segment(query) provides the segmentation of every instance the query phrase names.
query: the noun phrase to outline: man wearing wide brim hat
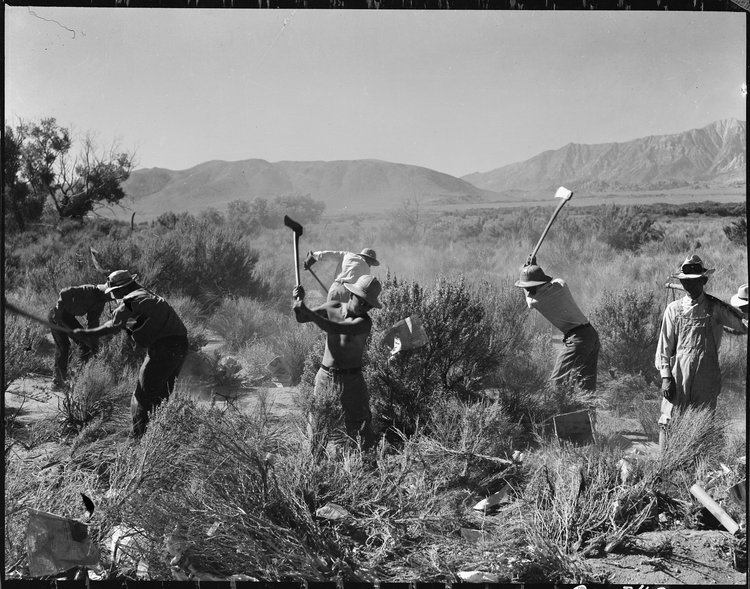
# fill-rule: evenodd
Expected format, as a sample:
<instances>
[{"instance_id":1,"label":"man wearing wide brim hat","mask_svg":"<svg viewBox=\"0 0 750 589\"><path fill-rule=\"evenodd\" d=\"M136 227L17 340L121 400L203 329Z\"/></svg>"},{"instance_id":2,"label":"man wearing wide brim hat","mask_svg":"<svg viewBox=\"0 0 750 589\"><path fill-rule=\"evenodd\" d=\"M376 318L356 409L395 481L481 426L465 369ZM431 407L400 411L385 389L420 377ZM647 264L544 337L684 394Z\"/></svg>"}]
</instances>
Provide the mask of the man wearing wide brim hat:
<instances>
[{"instance_id":1,"label":"man wearing wide brim hat","mask_svg":"<svg viewBox=\"0 0 750 589\"><path fill-rule=\"evenodd\" d=\"M723 331L740 334L747 334L747 329L738 310L717 298L704 292L704 287L714 270L706 268L698 255L690 255L683 262L679 271L671 276L678 279L686 293L684 297L670 303L664 311L654 363L662 378L662 391L663 399L659 423L662 429L660 443L664 444L664 428L671 418L672 408L684 409L689 406L703 406L715 409L721 386L721 374L718 354Z\"/></svg>"},{"instance_id":2,"label":"man wearing wide brim hat","mask_svg":"<svg viewBox=\"0 0 750 589\"><path fill-rule=\"evenodd\" d=\"M318 407L324 407L326 400L340 402L348 441L360 443L365 450L375 444L375 437L371 424L372 419L366 383L362 371L362 361L366 343L372 329L372 322L367 312L372 308L382 308L378 298L381 291L381 283L372 274L359 277L353 284L345 283L344 286L351 295L347 302L329 301L313 309L308 308L304 303L305 291L301 285L293 289L293 308L298 323L313 322L326 333L326 343L321 365L315 377L314 394L315 402ZM310 423L311 450L316 454L325 450L330 428L324 424L331 417L311 410Z\"/></svg>"},{"instance_id":3,"label":"man wearing wide brim hat","mask_svg":"<svg viewBox=\"0 0 750 589\"><path fill-rule=\"evenodd\" d=\"M600 340L597 332L577 305L566 282L561 278L554 279L546 274L536 263L536 259L532 258L521 270L520 278L514 285L524 289L528 307L536 310L563 333L563 347L557 357L551 377L552 382L557 385L573 380L584 390L596 391L598 358L600 347Z\"/></svg>"},{"instance_id":4,"label":"man wearing wide brim hat","mask_svg":"<svg viewBox=\"0 0 750 589\"><path fill-rule=\"evenodd\" d=\"M86 316L87 327L97 327L106 303L112 301L111 295L106 292L106 285L83 284L64 288L60 291L55 305L49 314L48 319L51 323L73 330L83 328L76 316ZM65 332L57 330L51 330L55 348L54 371L53 386L62 387L67 377L71 343L71 338L79 346L81 353L81 359L84 363L96 353L98 347L96 342L85 341L70 337Z\"/></svg>"},{"instance_id":5,"label":"man wearing wide brim hat","mask_svg":"<svg viewBox=\"0 0 750 589\"><path fill-rule=\"evenodd\" d=\"M132 275L126 270L117 270L109 275L104 292L121 301L110 320L101 326L93 329L76 329L73 334L86 338L95 338L108 336L123 330L128 333L137 346L147 350L147 354L140 369L137 384L131 400L131 410L133 437L142 436L149 420L149 413L171 394L188 350L187 330L174 309L161 297L144 288L136 281L137 275Z\"/></svg>"},{"instance_id":6,"label":"man wearing wide brim hat","mask_svg":"<svg viewBox=\"0 0 750 589\"><path fill-rule=\"evenodd\" d=\"M327 299L346 303L349 299L349 292L344 285L355 283L359 277L370 274L370 267L380 266L375 250L365 247L360 253L326 250L308 252L307 256L303 264L304 269L308 270L315 263L321 261L335 261L340 264L341 268L328 290Z\"/></svg>"}]
</instances>

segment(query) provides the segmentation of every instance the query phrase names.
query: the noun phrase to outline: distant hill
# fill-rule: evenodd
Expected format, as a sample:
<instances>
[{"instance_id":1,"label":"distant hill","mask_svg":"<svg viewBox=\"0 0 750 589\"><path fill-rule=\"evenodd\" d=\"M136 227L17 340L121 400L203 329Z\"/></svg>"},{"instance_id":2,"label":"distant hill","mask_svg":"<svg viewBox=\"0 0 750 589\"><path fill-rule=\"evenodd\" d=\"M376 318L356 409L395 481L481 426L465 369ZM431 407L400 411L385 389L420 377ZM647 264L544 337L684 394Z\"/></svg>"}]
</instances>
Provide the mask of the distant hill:
<instances>
[{"instance_id":1,"label":"distant hill","mask_svg":"<svg viewBox=\"0 0 750 589\"><path fill-rule=\"evenodd\" d=\"M210 206L222 209L232 200L246 200L258 197L270 198L285 195L308 195L325 203L328 211L345 209L350 211L394 208L407 200L418 199L420 203L473 203L499 198L497 194L476 187L465 181L449 175L422 167L372 160L294 162L284 161L272 163L258 158L234 162L218 161L205 162L187 170L177 171L155 168L134 171L123 187L139 217L152 217L169 210L195 212Z\"/></svg>"},{"instance_id":2,"label":"distant hill","mask_svg":"<svg viewBox=\"0 0 750 589\"><path fill-rule=\"evenodd\" d=\"M546 151L528 160L500 167L489 172L469 174L461 178L480 188L497 192L517 190L550 191L562 185L580 192L629 191L682 188L740 187L746 185L746 122L728 119L715 122L705 127L671 135L652 136L621 143L585 145L571 143L559 149Z\"/></svg>"}]
</instances>

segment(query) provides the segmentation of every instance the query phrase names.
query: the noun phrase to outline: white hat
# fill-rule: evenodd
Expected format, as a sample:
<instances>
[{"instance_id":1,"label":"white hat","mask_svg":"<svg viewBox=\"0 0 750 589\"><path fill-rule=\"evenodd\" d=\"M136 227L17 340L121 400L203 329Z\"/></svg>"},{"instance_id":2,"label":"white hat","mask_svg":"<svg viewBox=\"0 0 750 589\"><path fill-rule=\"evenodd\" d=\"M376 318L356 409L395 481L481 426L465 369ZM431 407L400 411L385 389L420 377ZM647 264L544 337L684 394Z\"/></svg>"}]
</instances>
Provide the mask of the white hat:
<instances>
[{"instance_id":1,"label":"white hat","mask_svg":"<svg viewBox=\"0 0 750 589\"><path fill-rule=\"evenodd\" d=\"M730 304L735 307L739 307L748 305L748 285L749 284L745 283L738 288L738 292L731 298Z\"/></svg>"}]
</instances>

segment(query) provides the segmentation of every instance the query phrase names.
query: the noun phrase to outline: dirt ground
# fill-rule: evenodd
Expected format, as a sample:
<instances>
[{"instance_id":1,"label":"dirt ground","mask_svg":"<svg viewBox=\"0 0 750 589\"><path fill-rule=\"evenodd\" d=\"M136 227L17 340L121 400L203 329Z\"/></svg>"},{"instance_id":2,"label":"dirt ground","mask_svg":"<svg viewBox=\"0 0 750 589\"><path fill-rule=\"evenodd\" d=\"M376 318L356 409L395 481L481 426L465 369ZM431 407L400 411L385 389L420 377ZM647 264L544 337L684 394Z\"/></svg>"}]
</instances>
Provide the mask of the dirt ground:
<instances>
[{"instance_id":1,"label":"dirt ground","mask_svg":"<svg viewBox=\"0 0 750 589\"><path fill-rule=\"evenodd\" d=\"M586 563L598 574L609 574L610 583L647 585L670 584L701 585L714 584L747 585L747 575L733 568L732 536L727 532L720 530L680 530L642 533L623 547L603 556L587 559ZM53 390L50 377L36 375L14 382L4 394L5 414L18 412L18 422L27 425L46 417L55 417L61 394ZM294 402L295 387L276 387L269 382L267 386L245 389L238 394L228 396L229 400L213 391L203 390L200 394L200 403L230 403L242 411L252 411L263 395L272 414L281 418L297 411ZM56 448L48 448L43 452L54 452ZM632 427L631 423L624 423L623 427Z\"/></svg>"}]
</instances>

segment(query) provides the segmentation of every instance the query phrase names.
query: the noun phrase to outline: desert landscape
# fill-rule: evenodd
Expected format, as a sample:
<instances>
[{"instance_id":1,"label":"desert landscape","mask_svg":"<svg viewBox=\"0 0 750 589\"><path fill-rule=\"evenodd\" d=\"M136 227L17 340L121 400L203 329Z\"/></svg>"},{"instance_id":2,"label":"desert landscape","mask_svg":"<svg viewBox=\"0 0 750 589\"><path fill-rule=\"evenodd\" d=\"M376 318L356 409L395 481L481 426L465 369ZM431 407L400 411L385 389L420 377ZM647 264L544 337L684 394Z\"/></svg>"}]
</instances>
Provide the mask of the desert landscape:
<instances>
[{"instance_id":1,"label":"desert landscape","mask_svg":"<svg viewBox=\"0 0 750 589\"><path fill-rule=\"evenodd\" d=\"M747 585L747 337L738 304L747 281L745 20L731 15L581 15L389 14L371 20L341 11L217 11L103 10L6 7L6 113L4 138L4 582L127 582L389 584ZM677 274L695 266L724 321L714 382L722 383L715 411L699 405L675 411L660 440L659 418L666 385L655 361L666 306L688 295ZM134 435L131 404L165 360L155 343L184 341L187 349L172 392L153 412L143 435ZM351 439L349 398L315 384L321 373L362 376L369 396L372 435ZM86 284L102 308L97 342L61 323L64 288ZM598 333L592 380L551 381L573 333ZM545 285L561 278L578 309L564 329L530 304L541 273ZM338 277L354 299L314 315ZM356 256L378 281L341 279L343 260ZM338 344L353 357L324 355L332 323L346 324ZM148 323L144 301L170 309L170 321ZM61 334L75 336L70 352L60 351ZM139 303L121 289L138 287Z\"/></svg>"}]
</instances>

